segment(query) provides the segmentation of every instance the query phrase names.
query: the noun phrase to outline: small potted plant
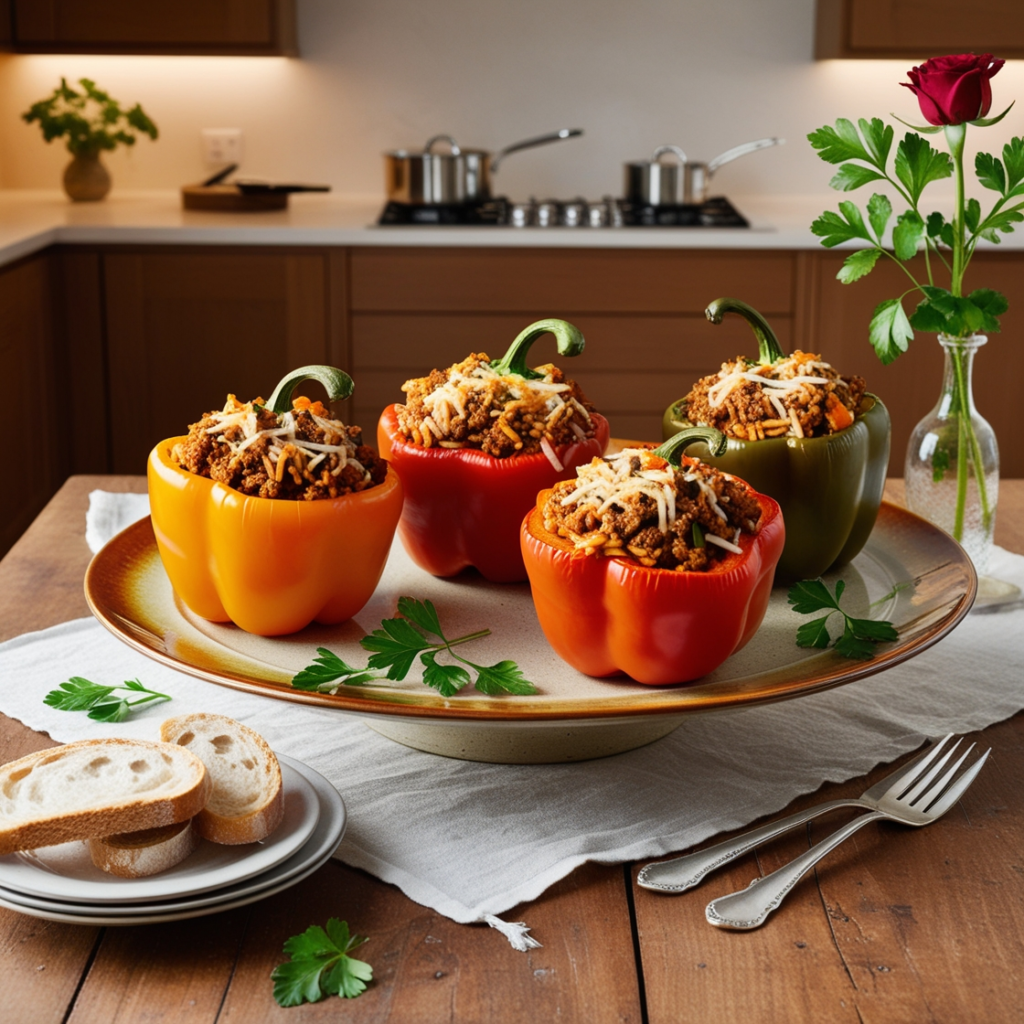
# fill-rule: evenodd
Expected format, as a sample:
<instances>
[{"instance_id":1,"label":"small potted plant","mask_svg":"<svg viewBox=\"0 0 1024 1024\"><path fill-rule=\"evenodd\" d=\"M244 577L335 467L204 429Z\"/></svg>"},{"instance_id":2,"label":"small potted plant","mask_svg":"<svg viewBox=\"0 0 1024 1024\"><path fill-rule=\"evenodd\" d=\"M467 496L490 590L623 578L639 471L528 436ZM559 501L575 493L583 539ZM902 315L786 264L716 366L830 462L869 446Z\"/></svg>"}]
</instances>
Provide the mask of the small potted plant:
<instances>
[{"instance_id":1,"label":"small potted plant","mask_svg":"<svg viewBox=\"0 0 1024 1024\"><path fill-rule=\"evenodd\" d=\"M76 91L62 78L61 83L50 96L33 104L22 116L27 123L38 121L46 143L58 138L66 138L66 145L73 158L63 174L64 189L73 201L94 201L104 199L111 186L110 174L100 161L101 151L115 149L118 144L133 146L138 132L157 139L158 129L138 104L127 110L89 79L83 78L78 81L83 91Z\"/></svg>"}]
</instances>

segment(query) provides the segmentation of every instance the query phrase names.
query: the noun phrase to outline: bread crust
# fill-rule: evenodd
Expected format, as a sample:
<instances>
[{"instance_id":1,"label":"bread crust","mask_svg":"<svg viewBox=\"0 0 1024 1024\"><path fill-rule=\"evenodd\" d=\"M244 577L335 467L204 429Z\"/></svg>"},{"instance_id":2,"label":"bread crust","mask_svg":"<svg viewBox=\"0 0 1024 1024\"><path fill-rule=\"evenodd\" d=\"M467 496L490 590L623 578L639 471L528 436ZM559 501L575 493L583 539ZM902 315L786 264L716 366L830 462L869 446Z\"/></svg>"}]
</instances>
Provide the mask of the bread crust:
<instances>
[{"instance_id":1,"label":"bread crust","mask_svg":"<svg viewBox=\"0 0 1024 1024\"><path fill-rule=\"evenodd\" d=\"M200 841L193 819L162 827L88 840L90 856L94 865L107 873L124 878L137 878L146 877L168 870L184 860L196 849Z\"/></svg>"},{"instance_id":2,"label":"bread crust","mask_svg":"<svg viewBox=\"0 0 1024 1024\"><path fill-rule=\"evenodd\" d=\"M79 741L38 751L0 767L0 854L170 825L194 817L205 805L213 787L204 763L190 751L180 748L168 752L166 744L153 741L120 738ZM169 790L155 795L151 792L129 793L112 786L110 801L86 808L51 813L39 812L32 816L20 813L18 799L24 783L34 775L45 781L67 766L78 754L127 758L136 755L165 755L177 760L182 779Z\"/></svg>"},{"instance_id":3,"label":"bread crust","mask_svg":"<svg viewBox=\"0 0 1024 1024\"><path fill-rule=\"evenodd\" d=\"M160 732L162 740L190 749L204 761L212 780L213 789L209 804L197 815L196 826L202 838L223 845L240 845L260 841L276 829L284 817L284 799L280 767L274 752L260 734L248 727L226 716L207 713L194 713L169 719L162 723ZM244 814L223 814L216 811L218 778L224 778L224 771L237 770L237 765L224 762L208 743L195 742L215 733L222 734L251 744L258 751L259 759L254 770L259 772L263 802Z\"/></svg>"}]
</instances>

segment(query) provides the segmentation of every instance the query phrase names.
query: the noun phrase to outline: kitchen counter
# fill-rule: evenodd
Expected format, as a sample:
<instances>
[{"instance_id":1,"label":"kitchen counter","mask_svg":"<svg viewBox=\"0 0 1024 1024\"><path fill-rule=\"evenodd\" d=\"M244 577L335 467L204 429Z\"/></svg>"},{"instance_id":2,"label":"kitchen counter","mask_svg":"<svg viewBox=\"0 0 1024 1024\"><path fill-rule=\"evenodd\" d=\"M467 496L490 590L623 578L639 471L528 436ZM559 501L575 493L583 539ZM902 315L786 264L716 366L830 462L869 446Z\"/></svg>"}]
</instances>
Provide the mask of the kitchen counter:
<instances>
[{"instance_id":1,"label":"kitchen counter","mask_svg":"<svg viewBox=\"0 0 1024 1024\"><path fill-rule=\"evenodd\" d=\"M99 203L71 203L60 190L0 190L0 267L54 244L154 244L278 246L432 246L679 249L819 249L819 241L808 228L815 217L838 202L837 194L781 197L730 197L738 210L752 223L750 228L643 228L381 227L375 223L385 203L378 195L294 194L287 210L252 213L226 213L184 210L177 191L115 191ZM1024 248L1024 232L1008 238L1001 248Z\"/></svg>"}]
</instances>

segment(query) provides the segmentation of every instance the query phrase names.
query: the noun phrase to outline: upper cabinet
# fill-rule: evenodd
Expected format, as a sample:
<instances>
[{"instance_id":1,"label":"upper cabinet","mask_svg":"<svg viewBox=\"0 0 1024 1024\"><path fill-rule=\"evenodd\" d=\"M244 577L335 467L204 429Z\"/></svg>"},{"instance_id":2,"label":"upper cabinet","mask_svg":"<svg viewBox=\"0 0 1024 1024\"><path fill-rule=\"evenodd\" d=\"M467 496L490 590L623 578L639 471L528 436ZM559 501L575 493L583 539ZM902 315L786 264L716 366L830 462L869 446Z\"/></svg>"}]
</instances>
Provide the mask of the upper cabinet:
<instances>
[{"instance_id":1,"label":"upper cabinet","mask_svg":"<svg viewBox=\"0 0 1024 1024\"><path fill-rule=\"evenodd\" d=\"M19 53L60 53L206 55L297 55L294 0L83 0L0 0L0 48Z\"/></svg>"},{"instance_id":2,"label":"upper cabinet","mask_svg":"<svg viewBox=\"0 0 1024 1024\"><path fill-rule=\"evenodd\" d=\"M967 5L961 0L817 0L815 58L899 58L921 62L933 56L970 52L989 53L1005 58L1024 58L1024 4L1019 0L975 0Z\"/></svg>"}]
</instances>

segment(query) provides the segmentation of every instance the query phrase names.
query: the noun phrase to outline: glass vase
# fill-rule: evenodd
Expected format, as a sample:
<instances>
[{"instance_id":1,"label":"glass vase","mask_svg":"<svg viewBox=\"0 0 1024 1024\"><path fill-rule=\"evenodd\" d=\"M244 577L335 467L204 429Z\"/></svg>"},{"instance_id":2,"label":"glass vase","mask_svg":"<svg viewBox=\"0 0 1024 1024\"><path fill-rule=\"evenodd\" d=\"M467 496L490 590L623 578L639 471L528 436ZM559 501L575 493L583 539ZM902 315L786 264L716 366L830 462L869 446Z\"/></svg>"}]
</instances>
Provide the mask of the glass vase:
<instances>
[{"instance_id":1,"label":"glass vase","mask_svg":"<svg viewBox=\"0 0 1024 1024\"><path fill-rule=\"evenodd\" d=\"M944 351L944 373L939 400L933 410L918 423L910 438L905 465L906 503L909 508L949 533L965 548L980 577L987 572L993 544L993 533L999 481L999 461L997 441L991 426L975 409L972 388L972 373L975 354L988 338L979 334L958 338L939 334L938 339Z\"/></svg>"}]
</instances>

